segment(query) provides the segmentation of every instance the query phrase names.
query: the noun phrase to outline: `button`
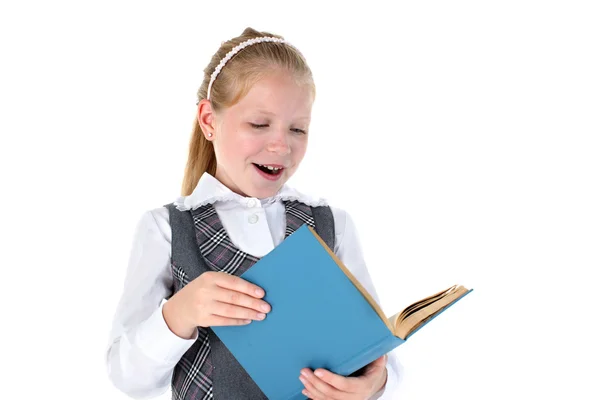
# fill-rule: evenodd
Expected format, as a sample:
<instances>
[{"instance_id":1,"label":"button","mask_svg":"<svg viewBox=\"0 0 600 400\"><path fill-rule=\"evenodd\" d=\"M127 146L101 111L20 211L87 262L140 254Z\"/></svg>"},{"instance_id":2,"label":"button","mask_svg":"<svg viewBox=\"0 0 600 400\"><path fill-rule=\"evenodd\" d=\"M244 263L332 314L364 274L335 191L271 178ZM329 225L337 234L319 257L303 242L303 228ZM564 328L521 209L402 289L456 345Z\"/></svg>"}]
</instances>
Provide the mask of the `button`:
<instances>
[{"instance_id":1,"label":"button","mask_svg":"<svg viewBox=\"0 0 600 400\"><path fill-rule=\"evenodd\" d=\"M253 214L248 217L248 219L249 223L254 224L258 221L259 218L257 214Z\"/></svg>"},{"instance_id":2,"label":"button","mask_svg":"<svg viewBox=\"0 0 600 400\"><path fill-rule=\"evenodd\" d=\"M256 206L257 204L256 200L252 199L249 199L247 203L247 206L250 208L252 208Z\"/></svg>"}]
</instances>

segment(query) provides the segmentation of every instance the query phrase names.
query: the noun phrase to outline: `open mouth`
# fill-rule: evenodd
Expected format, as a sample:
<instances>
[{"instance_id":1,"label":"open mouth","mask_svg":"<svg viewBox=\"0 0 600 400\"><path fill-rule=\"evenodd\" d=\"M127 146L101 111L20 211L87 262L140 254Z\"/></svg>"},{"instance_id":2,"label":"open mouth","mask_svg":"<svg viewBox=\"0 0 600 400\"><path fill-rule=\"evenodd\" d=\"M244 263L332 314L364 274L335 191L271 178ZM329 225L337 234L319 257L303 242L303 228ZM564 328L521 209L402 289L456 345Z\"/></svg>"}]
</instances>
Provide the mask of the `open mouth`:
<instances>
[{"instance_id":1,"label":"open mouth","mask_svg":"<svg viewBox=\"0 0 600 400\"><path fill-rule=\"evenodd\" d=\"M257 169L265 174L275 177L276 177L281 174L284 168L282 167L276 167L259 164L253 163L253 164Z\"/></svg>"}]
</instances>

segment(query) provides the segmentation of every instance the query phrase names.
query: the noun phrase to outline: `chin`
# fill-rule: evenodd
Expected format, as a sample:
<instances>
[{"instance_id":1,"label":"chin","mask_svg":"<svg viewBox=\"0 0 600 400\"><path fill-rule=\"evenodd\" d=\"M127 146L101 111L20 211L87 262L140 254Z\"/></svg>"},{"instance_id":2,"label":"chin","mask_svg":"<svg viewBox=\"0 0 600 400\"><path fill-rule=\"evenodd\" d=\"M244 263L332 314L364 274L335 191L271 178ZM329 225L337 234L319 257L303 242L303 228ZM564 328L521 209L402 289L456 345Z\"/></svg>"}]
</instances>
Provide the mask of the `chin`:
<instances>
[{"instance_id":1,"label":"chin","mask_svg":"<svg viewBox=\"0 0 600 400\"><path fill-rule=\"evenodd\" d=\"M261 199L267 198L275 196L290 178L289 171L284 171L283 175L275 181L270 181L265 179L259 175L254 174L247 178L247 183L246 187L241 188L248 197L253 197Z\"/></svg>"}]
</instances>

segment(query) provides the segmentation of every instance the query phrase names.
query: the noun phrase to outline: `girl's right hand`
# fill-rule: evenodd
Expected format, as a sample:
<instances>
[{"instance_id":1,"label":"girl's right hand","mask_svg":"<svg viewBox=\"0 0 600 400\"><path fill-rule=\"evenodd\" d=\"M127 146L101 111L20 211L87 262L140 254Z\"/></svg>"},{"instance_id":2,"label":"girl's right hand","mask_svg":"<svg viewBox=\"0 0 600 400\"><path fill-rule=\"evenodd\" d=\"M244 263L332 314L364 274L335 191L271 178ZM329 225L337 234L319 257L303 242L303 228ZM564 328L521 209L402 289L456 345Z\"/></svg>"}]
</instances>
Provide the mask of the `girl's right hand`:
<instances>
[{"instance_id":1,"label":"girl's right hand","mask_svg":"<svg viewBox=\"0 0 600 400\"><path fill-rule=\"evenodd\" d=\"M163 316L170 330L177 335L185 339L193 339L197 326L203 327L231 325L244 325L249 323L253 320L262 320L271 309L269 304L261 299L265 294L263 289L239 277L222 272L207 271L185 286L169 299L163 306Z\"/></svg>"}]
</instances>

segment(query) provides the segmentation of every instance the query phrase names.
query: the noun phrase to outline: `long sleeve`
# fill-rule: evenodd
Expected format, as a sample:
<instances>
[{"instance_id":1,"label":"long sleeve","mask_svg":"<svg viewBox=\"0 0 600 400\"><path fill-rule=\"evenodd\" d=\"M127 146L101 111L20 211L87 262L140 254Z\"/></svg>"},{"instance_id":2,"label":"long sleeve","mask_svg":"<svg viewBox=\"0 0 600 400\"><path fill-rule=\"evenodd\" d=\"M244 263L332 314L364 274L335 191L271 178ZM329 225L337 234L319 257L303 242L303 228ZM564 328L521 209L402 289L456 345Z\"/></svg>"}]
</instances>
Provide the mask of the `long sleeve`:
<instances>
[{"instance_id":1,"label":"long sleeve","mask_svg":"<svg viewBox=\"0 0 600 400\"><path fill-rule=\"evenodd\" d=\"M170 271L170 227L168 223L168 214L154 209L143 214L136 227L122 294L115 313L106 353L106 365L109 378L115 387L133 398L142 399L155 397L163 393L169 388L174 367L186 351L193 345L195 338L188 340L182 339L170 331L162 315L162 305L172 294L172 277Z\"/></svg>"},{"instance_id":2,"label":"long sleeve","mask_svg":"<svg viewBox=\"0 0 600 400\"><path fill-rule=\"evenodd\" d=\"M376 302L380 304L379 298L369 273L365 262L359 237L355 224L349 214L342 210L332 207L333 212L336 225L336 244L335 253L344 264L371 295ZM396 398L395 394L399 389L399 385L403 376L403 367L399 359L394 351L388 353L387 367L388 375L386 384L382 390L370 398L370 400L386 400Z\"/></svg>"}]
</instances>

